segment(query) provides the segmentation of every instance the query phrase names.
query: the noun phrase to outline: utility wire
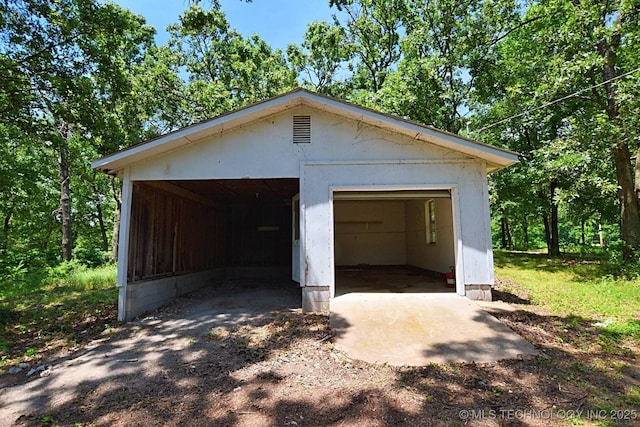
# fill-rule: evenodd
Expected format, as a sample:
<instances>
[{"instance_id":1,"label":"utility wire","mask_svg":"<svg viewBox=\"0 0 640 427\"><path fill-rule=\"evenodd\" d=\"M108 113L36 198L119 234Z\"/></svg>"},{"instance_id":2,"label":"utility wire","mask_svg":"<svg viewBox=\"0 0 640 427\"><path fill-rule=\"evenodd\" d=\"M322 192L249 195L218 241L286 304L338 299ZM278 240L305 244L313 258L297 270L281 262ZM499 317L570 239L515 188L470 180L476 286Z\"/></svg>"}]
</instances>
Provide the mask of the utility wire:
<instances>
[{"instance_id":1,"label":"utility wire","mask_svg":"<svg viewBox=\"0 0 640 427\"><path fill-rule=\"evenodd\" d=\"M526 111L520 113L483 127L470 133L478 133L486 130L508 121L525 115L547 107L557 103L571 98L581 94L587 91L591 90L618 79L626 77L638 71L640 71L640 67L623 74L597 84L587 88L580 90L571 94Z\"/></svg>"}]
</instances>

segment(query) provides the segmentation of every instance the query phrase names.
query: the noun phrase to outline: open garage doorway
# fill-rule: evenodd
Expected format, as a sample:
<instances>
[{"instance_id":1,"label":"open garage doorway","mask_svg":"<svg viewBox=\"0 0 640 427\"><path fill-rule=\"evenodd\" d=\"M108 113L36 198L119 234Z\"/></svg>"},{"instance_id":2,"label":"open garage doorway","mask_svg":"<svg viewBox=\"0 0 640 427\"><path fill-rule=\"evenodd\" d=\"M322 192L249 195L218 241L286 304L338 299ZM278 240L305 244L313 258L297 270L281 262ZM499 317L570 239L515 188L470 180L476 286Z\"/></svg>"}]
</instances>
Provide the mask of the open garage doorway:
<instances>
[{"instance_id":1,"label":"open garage doorway","mask_svg":"<svg viewBox=\"0 0 640 427\"><path fill-rule=\"evenodd\" d=\"M455 292L455 286L447 285L446 275L455 265L454 231L450 190L416 191L334 191L334 236L335 296L358 292L423 293L432 292Z\"/></svg>"},{"instance_id":2,"label":"open garage doorway","mask_svg":"<svg viewBox=\"0 0 640 427\"><path fill-rule=\"evenodd\" d=\"M121 310L128 319L176 296L204 286L231 280L254 280L258 286L262 281L271 285L275 283L295 287L291 280L292 197L299 192L299 180L295 178L274 179L175 180L171 181L134 181L132 187L131 223L129 238L126 297L119 299L128 305Z\"/></svg>"}]
</instances>

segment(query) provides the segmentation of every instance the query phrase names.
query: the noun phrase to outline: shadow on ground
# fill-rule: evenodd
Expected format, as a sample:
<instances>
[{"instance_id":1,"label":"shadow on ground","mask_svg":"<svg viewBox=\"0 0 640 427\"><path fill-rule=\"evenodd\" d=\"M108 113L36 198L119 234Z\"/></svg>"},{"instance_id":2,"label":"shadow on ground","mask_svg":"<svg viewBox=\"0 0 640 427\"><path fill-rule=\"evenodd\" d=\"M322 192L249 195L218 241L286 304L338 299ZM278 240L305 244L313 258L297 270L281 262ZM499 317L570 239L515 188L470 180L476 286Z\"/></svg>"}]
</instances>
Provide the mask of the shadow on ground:
<instances>
[{"instance_id":1,"label":"shadow on ground","mask_svg":"<svg viewBox=\"0 0 640 427\"><path fill-rule=\"evenodd\" d=\"M571 271L577 280L592 280L596 277L600 277L610 274L615 274L615 271L610 271L611 267L609 263L602 263L603 258L598 256L594 256L590 258L573 254L564 253L557 257L551 257L545 253L538 253L507 251L494 251L494 262L496 267L503 268L514 267L518 269L534 269L552 273L559 272L566 272L566 266L572 266Z\"/></svg>"},{"instance_id":2,"label":"shadow on ground","mask_svg":"<svg viewBox=\"0 0 640 427\"><path fill-rule=\"evenodd\" d=\"M492 288L492 301L500 301L511 304L527 305L531 305L531 301L527 298L523 298L515 294L515 293L498 288ZM501 279L497 279L498 282Z\"/></svg>"},{"instance_id":3,"label":"shadow on ground","mask_svg":"<svg viewBox=\"0 0 640 427\"><path fill-rule=\"evenodd\" d=\"M68 286L59 286L49 291L38 290L19 298L0 300L0 344L5 343L6 350L0 345L0 356L10 361L18 360L31 349L46 349L46 352L52 353L65 347L87 344L93 339L98 338L109 326L117 324L117 289L86 289L81 296L79 290ZM0 388L6 382L0 379ZM71 315L74 319L73 323L69 321ZM114 301L107 305L105 301ZM96 304L87 303L88 300Z\"/></svg>"},{"instance_id":4,"label":"shadow on ground","mask_svg":"<svg viewBox=\"0 0 640 427\"><path fill-rule=\"evenodd\" d=\"M0 397L4 411L9 400L24 404L20 412L12 413L17 425L174 426L194 425L375 426L398 425L448 426L452 425L499 426L550 425L550 419L518 417L504 411L553 409L559 425L571 425L575 420L567 419L568 410L591 409L632 409L640 406L638 348L619 344L612 349L598 344L599 331L586 319L539 315L525 310L504 311L495 315L538 348L542 354L529 360L509 360L487 364L463 363L435 364L413 368L373 365L350 359L334 349L326 315L303 315L295 304L270 305L268 283L263 294L248 290L233 302L228 294L214 290L199 291L146 318L130 324L118 335L68 362L49 377L31 381L18 390L2 390ZM299 290L291 291L291 300L299 304ZM593 422L614 424L610 416ZM622 425L634 425L638 420L622 420ZM472 342L455 345L476 345Z\"/></svg>"}]
</instances>

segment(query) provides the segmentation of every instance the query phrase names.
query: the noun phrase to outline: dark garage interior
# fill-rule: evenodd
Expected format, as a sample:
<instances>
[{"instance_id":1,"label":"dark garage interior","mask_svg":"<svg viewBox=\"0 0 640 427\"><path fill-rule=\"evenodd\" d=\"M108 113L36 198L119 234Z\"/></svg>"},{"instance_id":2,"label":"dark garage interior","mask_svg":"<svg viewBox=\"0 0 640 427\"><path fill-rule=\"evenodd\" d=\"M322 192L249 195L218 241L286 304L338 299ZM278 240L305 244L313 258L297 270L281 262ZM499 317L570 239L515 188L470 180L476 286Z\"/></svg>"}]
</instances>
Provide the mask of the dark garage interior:
<instances>
[{"instance_id":1,"label":"dark garage interior","mask_svg":"<svg viewBox=\"0 0 640 427\"><path fill-rule=\"evenodd\" d=\"M227 278L255 274L276 276L291 279L292 203L290 199L299 192L299 180L295 178L268 179L183 180L179 181L138 181L133 184L128 272L128 283L215 269L225 268Z\"/></svg>"}]
</instances>

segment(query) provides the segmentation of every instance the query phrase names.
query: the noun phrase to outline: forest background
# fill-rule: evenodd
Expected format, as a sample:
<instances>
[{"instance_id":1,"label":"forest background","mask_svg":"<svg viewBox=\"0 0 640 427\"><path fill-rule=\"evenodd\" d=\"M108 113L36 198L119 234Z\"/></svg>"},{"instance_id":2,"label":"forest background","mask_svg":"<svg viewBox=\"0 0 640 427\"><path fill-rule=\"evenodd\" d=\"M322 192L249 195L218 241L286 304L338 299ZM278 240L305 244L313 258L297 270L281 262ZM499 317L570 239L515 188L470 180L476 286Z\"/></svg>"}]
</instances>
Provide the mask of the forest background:
<instances>
[{"instance_id":1,"label":"forest background","mask_svg":"<svg viewBox=\"0 0 640 427\"><path fill-rule=\"evenodd\" d=\"M155 30L141 17L113 3L94 0L0 0L0 283L18 286L30 273L74 266L96 267L116 260L121 193L119 180L91 170L90 161L136 143L300 86L520 153L520 163L490 177L492 227L495 247L524 251L541 250L554 257L564 252L580 252L607 258L626 268L637 266L640 247L640 95L640 0L329 0L334 19L309 23L303 41L278 51L256 35L246 37L231 27L219 2L192 1L176 22L168 27L169 39L164 45L155 43Z\"/></svg>"}]
</instances>

